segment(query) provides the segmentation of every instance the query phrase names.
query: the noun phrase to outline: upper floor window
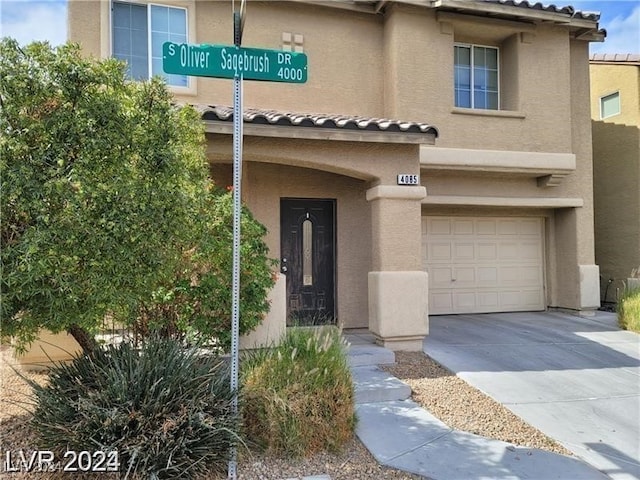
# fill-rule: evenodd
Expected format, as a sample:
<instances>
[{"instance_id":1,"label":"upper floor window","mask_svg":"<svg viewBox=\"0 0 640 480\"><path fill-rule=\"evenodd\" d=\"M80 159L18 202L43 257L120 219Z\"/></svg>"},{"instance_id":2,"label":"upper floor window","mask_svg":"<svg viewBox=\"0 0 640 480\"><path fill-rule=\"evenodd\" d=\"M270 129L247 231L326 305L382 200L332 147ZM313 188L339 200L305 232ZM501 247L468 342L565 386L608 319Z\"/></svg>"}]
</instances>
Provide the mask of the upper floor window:
<instances>
[{"instance_id":1,"label":"upper floor window","mask_svg":"<svg viewBox=\"0 0 640 480\"><path fill-rule=\"evenodd\" d=\"M498 48L494 47L462 44L455 44L454 49L454 83L455 107L499 110L499 89Z\"/></svg>"},{"instance_id":2,"label":"upper floor window","mask_svg":"<svg viewBox=\"0 0 640 480\"><path fill-rule=\"evenodd\" d=\"M600 97L600 118L603 119L616 115L620 114L621 110L620 105L620 99L619 92L615 92L615 93Z\"/></svg>"},{"instance_id":3,"label":"upper floor window","mask_svg":"<svg viewBox=\"0 0 640 480\"><path fill-rule=\"evenodd\" d=\"M156 75L164 77L168 84L173 86L188 87L188 81L187 76L180 75L164 74L162 66L163 59L162 46L164 42L169 41L180 43L187 43L187 14L186 9L161 5L147 4L137 4L114 1L112 5L112 40L114 57L126 61L130 78L138 80L144 80Z\"/></svg>"}]
</instances>

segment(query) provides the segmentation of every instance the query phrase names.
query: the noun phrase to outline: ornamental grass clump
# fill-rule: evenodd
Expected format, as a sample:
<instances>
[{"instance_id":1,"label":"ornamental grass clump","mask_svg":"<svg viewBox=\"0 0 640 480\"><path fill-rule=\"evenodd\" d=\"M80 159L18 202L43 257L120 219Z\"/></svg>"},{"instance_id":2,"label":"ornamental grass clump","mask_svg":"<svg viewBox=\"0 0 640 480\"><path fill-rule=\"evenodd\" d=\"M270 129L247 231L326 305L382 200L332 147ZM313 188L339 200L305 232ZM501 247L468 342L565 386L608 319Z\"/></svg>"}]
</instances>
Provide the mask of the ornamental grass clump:
<instances>
[{"instance_id":1,"label":"ornamental grass clump","mask_svg":"<svg viewBox=\"0 0 640 480\"><path fill-rule=\"evenodd\" d=\"M237 418L232 414L227 365L220 359L193 348L186 349L173 339L151 339L138 350L128 342L115 346L101 346L90 354L77 357L71 363L55 365L49 372L50 380L46 387L31 382L35 396L34 427L39 435L42 446L55 451L117 451L121 478L190 479L207 472L225 471L229 448L237 443Z\"/></svg>"},{"instance_id":2,"label":"ornamental grass clump","mask_svg":"<svg viewBox=\"0 0 640 480\"><path fill-rule=\"evenodd\" d=\"M340 451L345 443L352 438L356 421L354 410L354 393L352 379L347 363L344 340L336 327L324 328L290 328L282 343L275 348L258 351L248 355L243 361L243 427L246 441L278 456L302 457L324 450L331 452Z\"/></svg>"},{"instance_id":3,"label":"ornamental grass clump","mask_svg":"<svg viewBox=\"0 0 640 480\"><path fill-rule=\"evenodd\" d=\"M618 314L618 321L621 328L639 333L640 333L640 288L636 288L634 289L627 287L618 302L617 312Z\"/></svg>"}]
</instances>

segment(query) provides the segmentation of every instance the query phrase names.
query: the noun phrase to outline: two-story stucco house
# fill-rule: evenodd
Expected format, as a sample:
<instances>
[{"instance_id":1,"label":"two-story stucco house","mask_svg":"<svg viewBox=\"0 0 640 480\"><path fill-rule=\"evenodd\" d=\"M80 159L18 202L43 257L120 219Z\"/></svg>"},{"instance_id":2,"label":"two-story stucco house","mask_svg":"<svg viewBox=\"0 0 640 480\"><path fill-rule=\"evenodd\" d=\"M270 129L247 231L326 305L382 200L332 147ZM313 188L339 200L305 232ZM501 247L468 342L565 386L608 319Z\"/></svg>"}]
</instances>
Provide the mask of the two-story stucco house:
<instances>
[{"instance_id":1,"label":"two-story stucco house","mask_svg":"<svg viewBox=\"0 0 640 480\"><path fill-rule=\"evenodd\" d=\"M598 54L592 56L590 62L592 135L593 141L596 257L600 266L603 281L601 286L603 301L616 301L616 293L623 290L633 269L640 267L640 54Z\"/></svg>"},{"instance_id":2,"label":"two-story stucco house","mask_svg":"<svg viewBox=\"0 0 640 480\"><path fill-rule=\"evenodd\" d=\"M597 16L564 8L504 0L294 1L248 1L243 46L304 52L308 57L308 82L301 84L245 81L244 90L243 200L268 229L267 243L286 277L286 314L338 320L346 328L368 328L382 344L394 349L420 349L428 328L428 315L539 310L554 307L581 310L599 307L599 273L594 257L588 42L603 40ZM69 7L69 40L80 42L87 55L128 60L132 79L162 75L162 42L233 44L231 1L179 0L70 0ZM231 80L174 75L166 77L177 101L198 106L205 124L212 177L221 185L232 184L232 84Z\"/></svg>"}]
</instances>

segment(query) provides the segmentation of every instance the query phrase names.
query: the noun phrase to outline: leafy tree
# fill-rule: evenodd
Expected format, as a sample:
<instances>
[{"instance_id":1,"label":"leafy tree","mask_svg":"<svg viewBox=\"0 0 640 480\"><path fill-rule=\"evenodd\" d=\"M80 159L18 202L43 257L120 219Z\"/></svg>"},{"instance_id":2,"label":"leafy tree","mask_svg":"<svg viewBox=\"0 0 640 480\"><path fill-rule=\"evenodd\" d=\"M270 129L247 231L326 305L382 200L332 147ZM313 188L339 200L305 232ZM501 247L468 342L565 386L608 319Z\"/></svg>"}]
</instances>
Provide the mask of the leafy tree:
<instances>
[{"instance_id":1,"label":"leafy tree","mask_svg":"<svg viewBox=\"0 0 640 480\"><path fill-rule=\"evenodd\" d=\"M212 206L230 196L215 192L208 176L201 120L193 108L175 106L164 84L158 78L148 82L126 82L125 64L111 59L98 61L82 57L78 46L66 45L52 49L47 43L35 43L23 48L12 39L1 39L0 48L1 291L0 308L2 335L13 335L22 347L34 339L40 328L71 333L86 351L95 347L94 334L107 314L130 325L151 305L170 305L173 299L161 292L187 291L194 318L193 323L188 316L190 309L173 307L181 316L176 328L184 330L203 328L205 335L215 335L207 322L229 325L230 309L201 308L196 312L192 307L230 296L231 273L212 267L223 264L227 255L223 238L209 239L209 235L232 229L227 217L221 218ZM253 291L242 290L242 301L260 306L253 309L254 318L242 318L244 324L255 325L268 307L265 296L272 283L261 228L246 212L244 222L261 231L242 243L248 260L247 273L260 276ZM215 271L217 280L208 289L201 280L213 281L205 273ZM167 320L160 315L153 315L155 323Z\"/></svg>"},{"instance_id":2,"label":"leafy tree","mask_svg":"<svg viewBox=\"0 0 640 480\"><path fill-rule=\"evenodd\" d=\"M215 189L207 198L205 210L213 220L205 224L197 247L184 252L184 265L177 270L172 281L155 290L150 301L141 304L135 327L144 336L155 332L170 336L184 337L200 342L214 340L217 346L227 349L231 342L230 313L232 308L231 297L231 272L233 260L233 201L231 193ZM274 280L272 269L275 265L275 261L267 259L268 249L263 239L267 229L254 219L249 210L243 207L241 218L242 239L241 243L240 300L240 333L245 333L255 328L260 322L269 305L265 294L273 286Z\"/></svg>"}]
</instances>

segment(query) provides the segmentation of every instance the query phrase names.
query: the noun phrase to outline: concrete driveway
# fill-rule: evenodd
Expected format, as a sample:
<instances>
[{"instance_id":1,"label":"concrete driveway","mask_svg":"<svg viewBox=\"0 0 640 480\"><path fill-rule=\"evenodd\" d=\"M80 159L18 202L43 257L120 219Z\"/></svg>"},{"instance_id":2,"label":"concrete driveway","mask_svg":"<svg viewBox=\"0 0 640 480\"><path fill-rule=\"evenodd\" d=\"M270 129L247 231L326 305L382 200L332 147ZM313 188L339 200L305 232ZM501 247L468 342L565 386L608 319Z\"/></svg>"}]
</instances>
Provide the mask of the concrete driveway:
<instances>
[{"instance_id":1,"label":"concrete driveway","mask_svg":"<svg viewBox=\"0 0 640 480\"><path fill-rule=\"evenodd\" d=\"M615 315L597 311L593 317L581 317L558 312L430 316L430 333L425 342L425 352L472 385L494 398L530 424L561 443L572 452L614 479L640 479L640 335L617 329Z\"/></svg>"}]
</instances>

